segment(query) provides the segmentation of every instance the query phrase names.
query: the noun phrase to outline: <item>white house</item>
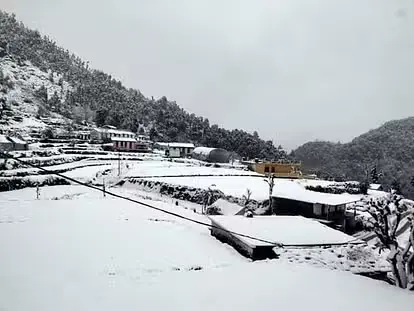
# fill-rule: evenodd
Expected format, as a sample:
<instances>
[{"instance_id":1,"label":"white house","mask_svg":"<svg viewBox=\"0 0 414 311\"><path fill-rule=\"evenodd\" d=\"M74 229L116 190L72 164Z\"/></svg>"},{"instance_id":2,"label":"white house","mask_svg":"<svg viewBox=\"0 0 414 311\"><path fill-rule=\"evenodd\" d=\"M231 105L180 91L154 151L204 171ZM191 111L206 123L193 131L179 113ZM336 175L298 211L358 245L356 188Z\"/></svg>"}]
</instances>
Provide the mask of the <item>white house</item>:
<instances>
[{"instance_id":1,"label":"white house","mask_svg":"<svg viewBox=\"0 0 414 311\"><path fill-rule=\"evenodd\" d=\"M27 142L17 137L6 136L4 135L0 135L0 150L3 151L22 150L27 150L28 146Z\"/></svg>"},{"instance_id":2,"label":"white house","mask_svg":"<svg viewBox=\"0 0 414 311\"><path fill-rule=\"evenodd\" d=\"M154 148L164 151L164 154L169 157L175 158L180 157L187 157L191 156L192 152L195 148L194 144L190 143L185 143L173 142L169 143L163 142L159 142L155 143Z\"/></svg>"},{"instance_id":3,"label":"white house","mask_svg":"<svg viewBox=\"0 0 414 311\"><path fill-rule=\"evenodd\" d=\"M115 137L124 138L135 138L135 133L128 131L122 130L118 130L115 128L111 126L105 126L101 128L96 128L91 130L90 135L91 140L101 141L108 140Z\"/></svg>"}]
</instances>

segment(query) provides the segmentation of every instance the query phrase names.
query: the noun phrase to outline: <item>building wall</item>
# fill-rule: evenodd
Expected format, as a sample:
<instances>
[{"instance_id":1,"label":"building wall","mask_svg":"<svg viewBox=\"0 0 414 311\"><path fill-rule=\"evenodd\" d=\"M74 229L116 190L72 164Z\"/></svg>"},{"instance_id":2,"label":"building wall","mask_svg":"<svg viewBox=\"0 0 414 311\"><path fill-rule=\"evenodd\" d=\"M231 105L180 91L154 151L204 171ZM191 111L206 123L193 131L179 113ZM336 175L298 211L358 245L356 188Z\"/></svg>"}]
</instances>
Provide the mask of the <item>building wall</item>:
<instances>
[{"instance_id":1,"label":"building wall","mask_svg":"<svg viewBox=\"0 0 414 311\"><path fill-rule=\"evenodd\" d=\"M90 132L90 136L92 140L103 140L102 132L95 130L97 129L92 129Z\"/></svg>"},{"instance_id":2,"label":"building wall","mask_svg":"<svg viewBox=\"0 0 414 311\"><path fill-rule=\"evenodd\" d=\"M281 198L273 197L273 208L277 215L284 215L301 216L309 218L314 218L324 220L331 221L336 224L340 225L344 225L345 215L345 211L346 207L344 203L344 205L333 206L325 205L317 203L310 203Z\"/></svg>"},{"instance_id":3,"label":"building wall","mask_svg":"<svg viewBox=\"0 0 414 311\"><path fill-rule=\"evenodd\" d=\"M28 145L26 144L19 144L15 143L14 145L13 143L13 149L18 151L27 150L28 150Z\"/></svg>"},{"instance_id":4,"label":"building wall","mask_svg":"<svg viewBox=\"0 0 414 311\"><path fill-rule=\"evenodd\" d=\"M180 148L170 147L170 148L166 150L166 155L172 158L177 158L181 156L180 152Z\"/></svg>"},{"instance_id":5,"label":"building wall","mask_svg":"<svg viewBox=\"0 0 414 311\"><path fill-rule=\"evenodd\" d=\"M183 147L185 148L180 148L180 156L182 157L186 157L191 155L193 150L195 149L193 148Z\"/></svg>"},{"instance_id":6,"label":"building wall","mask_svg":"<svg viewBox=\"0 0 414 311\"><path fill-rule=\"evenodd\" d=\"M263 174L275 174L276 177L298 178L302 176L301 175L300 164L284 163L273 163L269 162L267 163L256 163L252 165L253 170L258 173Z\"/></svg>"},{"instance_id":7,"label":"building wall","mask_svg":"<svg viewBox=\"0 0 414 311\"><path fill-rule=\"evenodd\" d=\"M109 139L115 137L130 138L134 138L136 134L132 133L126 133L116 132L115 130L111 129L104 129L102 130L92 129L90 133L92 141L93 140L102 140Z\"/></svg>"},{"instance_id":8,"label":"building wall","mask_svg":"<svg viewBox=\"0 0 414 311\"><path fill-rule=\"evenodd\" d=\"M13 145L10 141L10 143L0 143L0 151L9 151L13 150Z\"/></svg>"},{"instance_id":9,"label":"building wall","mask_svg":"<svg viewBox=\"0 0 414 311\"><path fill-rule=\"evenodd\" d=\"M311 218L315 217L314 211L314 207L312 203L310 203L281 198L276 198L274 197L272 201L273 203L273 207L277 215L285 215L298 216L298 215Z\"/></svg>"},{"instance_id":10,"label":"building wall","mask_svg":"<svg viewBox=\"0 0 414 311\"><path fill-rule=\"evenodd\" d=\"M122 141L114 141L113 144L113 146L115 150L124 151L134 151L137 149L136 146L136 142Z\"/></svg>"}]
</instances>

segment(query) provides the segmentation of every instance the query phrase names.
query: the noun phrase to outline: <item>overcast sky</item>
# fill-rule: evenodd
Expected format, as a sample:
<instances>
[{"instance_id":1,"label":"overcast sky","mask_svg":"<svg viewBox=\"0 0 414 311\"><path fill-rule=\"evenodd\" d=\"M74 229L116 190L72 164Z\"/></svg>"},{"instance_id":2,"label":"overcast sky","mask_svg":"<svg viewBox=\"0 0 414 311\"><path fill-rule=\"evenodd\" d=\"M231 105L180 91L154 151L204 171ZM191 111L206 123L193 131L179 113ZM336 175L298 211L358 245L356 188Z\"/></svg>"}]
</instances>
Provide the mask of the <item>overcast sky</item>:
<instances>
[{"instance_id":1,"label":"overcast sky","mask_svg":"<svg viewBox=\"0 0 414 311\"><path fill-rule=\"evenodd\" d=\"M106 71L122 81L126 86L139 89L143 94L157 98L164 95L190 112L209 118L211 122L227 128L242 128L249 131L257 130L261 136L290 149L310 140L320 139L347 142L354 137L391 119L414 116L414 2L410 0L232 0L0 0L0 8L17 14L17 18L55 39L59 44L90 61L92 67Z\"/></svg>"}]
</instances>

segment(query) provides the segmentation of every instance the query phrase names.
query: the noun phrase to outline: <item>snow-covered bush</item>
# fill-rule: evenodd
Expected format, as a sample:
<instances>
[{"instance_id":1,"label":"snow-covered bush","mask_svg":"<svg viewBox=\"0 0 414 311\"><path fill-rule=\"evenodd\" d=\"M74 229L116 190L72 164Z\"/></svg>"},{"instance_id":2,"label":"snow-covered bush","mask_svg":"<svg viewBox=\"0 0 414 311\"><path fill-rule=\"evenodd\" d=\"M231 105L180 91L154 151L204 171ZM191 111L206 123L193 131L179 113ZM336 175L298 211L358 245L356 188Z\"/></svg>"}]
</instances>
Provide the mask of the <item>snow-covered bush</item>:
<instances>
[{"instance_id":1,"label":"snow-covered bush","mask_svg":"<svg viewBox=\"0 0 414 311\"><path fill-rule=\"evenodd\" d=\"M57 176L46 175L44 176L34 176L37 178L29 177L0 177L0 192L21 189L29 187L63 185L67 185L71 184L65 179Z\"/></svg>"},{"instance_id":2,"label":"snow-covered bush","mask_svg":"<svg viewBox=\"0 0 414 311\"><path fill-rule=\"evenodd\" d=\"M383 198L371 199L370 204L367 211L371 216L366 225L371 228L376 234L381 244L381 248L389 251L388 260L391 266L396 285L401 288L407 288L414 291L414 210L408 207L404 202L403 197L392 192L387 198ZM397 231L401 221L408 212L407 218L409 226L409 237L407 245L401 245L397 235Z\"/></svg>"},{"instance_id":3,"label":"snow-covered bush","mask_svg":"<svg viewBox=\"0 0 414 311\"><path fill-rule=\"evenodd\" d=\"M337 183L339 184L334 184L326 186L316 185L318 186L306 186L306 189L312 191L324 193L337 194L349 193L350 194L366 194L368 189L368 186L363 185L363 183L359 184L360 183Z\"/></svg>"}]
</instances>

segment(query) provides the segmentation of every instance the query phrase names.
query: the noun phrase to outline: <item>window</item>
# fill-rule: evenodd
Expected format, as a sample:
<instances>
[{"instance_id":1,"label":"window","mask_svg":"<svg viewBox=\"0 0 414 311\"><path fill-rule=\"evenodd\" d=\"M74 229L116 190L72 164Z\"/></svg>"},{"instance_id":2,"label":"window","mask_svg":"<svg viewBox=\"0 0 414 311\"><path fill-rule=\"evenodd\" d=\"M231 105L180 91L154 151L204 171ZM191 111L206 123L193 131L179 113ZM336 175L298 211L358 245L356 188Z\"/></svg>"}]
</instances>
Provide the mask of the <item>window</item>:
<instances>
[{"instance_id":1,"label":"window","mask_svg":"<svg viewBox=\"0 0 414 311\"><path fill-rule=\"evenodd\" d=\"M269 173L269 167L267 166L265 166L264 172L267 173Z\"/></svg>"},{"instance_id":2,"label":"window","mask_svg":"<svg viewBox=\"0 0 414 311\"><path fill-rule=\"evenodd\" d=\"M275 167L272 166L271 169L271 173L275 173Z\"/></svg>"}]
</instances>

